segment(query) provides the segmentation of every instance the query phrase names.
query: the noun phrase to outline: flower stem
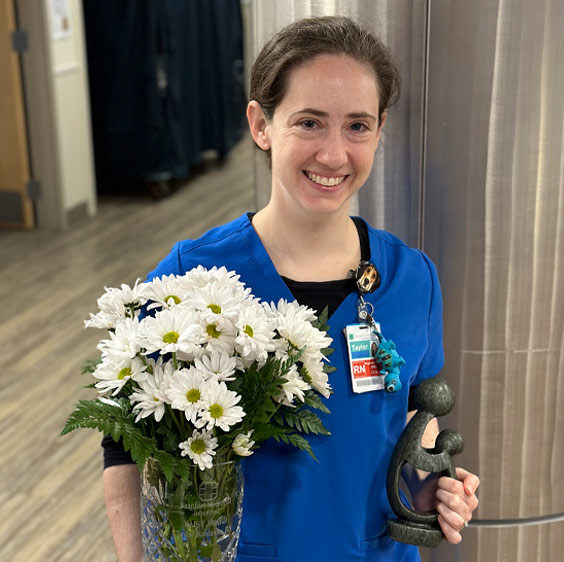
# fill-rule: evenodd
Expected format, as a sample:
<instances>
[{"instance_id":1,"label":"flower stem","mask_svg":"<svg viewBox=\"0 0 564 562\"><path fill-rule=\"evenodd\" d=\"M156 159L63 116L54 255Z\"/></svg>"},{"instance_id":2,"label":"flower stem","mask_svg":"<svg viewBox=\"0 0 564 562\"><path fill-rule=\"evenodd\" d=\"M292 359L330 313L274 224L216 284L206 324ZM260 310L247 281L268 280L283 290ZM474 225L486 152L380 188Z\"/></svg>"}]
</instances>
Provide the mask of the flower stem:
<instances>
[{"instance_id":1,"label":"flower stem","mask_svg":"<svg viewBox=\"0 0 564 562\"><path fill-rule=\"evenodd\" d=\"M186 435L186 426L185 421L183 416L180 417L180 421L176 414L174 409L170 406L168 406L171 416L173 420L180 432L181 437Z\"/></svg>"}]
</instances>

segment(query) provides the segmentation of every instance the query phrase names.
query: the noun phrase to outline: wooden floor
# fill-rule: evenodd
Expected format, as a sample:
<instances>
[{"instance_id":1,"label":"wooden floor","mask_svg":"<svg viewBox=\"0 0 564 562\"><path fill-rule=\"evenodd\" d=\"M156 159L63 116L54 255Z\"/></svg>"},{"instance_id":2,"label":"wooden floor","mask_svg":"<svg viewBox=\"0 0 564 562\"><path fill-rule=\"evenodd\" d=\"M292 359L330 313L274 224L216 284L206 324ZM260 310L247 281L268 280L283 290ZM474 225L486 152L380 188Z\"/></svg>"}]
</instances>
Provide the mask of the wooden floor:
<instances>
[{"instance_id":1,"label":"wooden floor","mask_svg":"<svg viewBox=\"0 0 564 562\"><path fill-rule=\"evenodd\" d=\"M143 197L101 199L97 217L84 220L66 233L0 231L0 436L2 447L0 462L0 562L107 562L116 560L104 510L101 481L102 461L99 433L93 430L81 430L64 437L58 435L76 400L92 396L92 391L80 388L91 381L78 375L84 358L96 357L96 344L104 332L83 329L83 322L96 308L96 301L105 287L131 283L154 268L177 240L196 237L212 226L222 223L254 209L250 140L246 137L232 151L225 162L194 178L172 196L158 202Z\"/></svg>"}]
</instances>

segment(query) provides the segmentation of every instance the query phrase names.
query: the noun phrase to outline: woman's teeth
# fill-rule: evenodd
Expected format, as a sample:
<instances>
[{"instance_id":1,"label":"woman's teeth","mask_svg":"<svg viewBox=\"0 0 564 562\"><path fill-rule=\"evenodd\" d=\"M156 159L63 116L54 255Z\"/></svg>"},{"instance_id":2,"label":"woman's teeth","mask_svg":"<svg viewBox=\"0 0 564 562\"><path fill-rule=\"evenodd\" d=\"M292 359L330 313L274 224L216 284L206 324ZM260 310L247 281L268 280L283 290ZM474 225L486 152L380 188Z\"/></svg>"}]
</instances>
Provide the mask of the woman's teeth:
<instances>
[{"instance_id":1,"label":"woman's teeth","mask_svg":"<svg viewBox=\"0 0 564 562\"><path fill-rule=\"evenodd\" d=\"M307 177L314 182L324 186L333 186L338 185L344 180L346 176L336 177L329 177L319 176L311 173L307 173Z\"/></svg>"}]
</instances>

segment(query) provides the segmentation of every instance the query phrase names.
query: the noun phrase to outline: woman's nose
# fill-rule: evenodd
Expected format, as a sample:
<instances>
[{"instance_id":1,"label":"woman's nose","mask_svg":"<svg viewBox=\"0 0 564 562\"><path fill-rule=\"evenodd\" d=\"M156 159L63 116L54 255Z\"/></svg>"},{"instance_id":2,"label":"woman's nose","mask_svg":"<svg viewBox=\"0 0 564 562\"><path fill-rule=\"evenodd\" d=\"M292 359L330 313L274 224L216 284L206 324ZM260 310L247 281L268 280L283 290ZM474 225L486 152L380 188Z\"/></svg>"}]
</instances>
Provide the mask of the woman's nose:
<instances>
[{"instance_id":1,"label":"woman's nose","mask_svg":"<svg viewBox=\"0 0 564 562\"><path fill-rule=\"evenodd\" d=\"M317 153L317 161L331 169L338 169L347 163L348 158L346 146L346 142L342 135L341 131L328 131L326 135L321 140L321 144Z\"/></svg>"}]
</instances>

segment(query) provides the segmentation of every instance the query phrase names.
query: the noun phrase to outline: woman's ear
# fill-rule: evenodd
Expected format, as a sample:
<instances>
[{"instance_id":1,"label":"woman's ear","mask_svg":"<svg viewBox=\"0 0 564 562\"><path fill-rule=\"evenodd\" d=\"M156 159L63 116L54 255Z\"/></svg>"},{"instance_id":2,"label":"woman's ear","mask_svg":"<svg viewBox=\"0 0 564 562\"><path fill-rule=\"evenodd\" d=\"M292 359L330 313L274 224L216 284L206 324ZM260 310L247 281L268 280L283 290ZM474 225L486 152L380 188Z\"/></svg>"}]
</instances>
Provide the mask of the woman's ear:
<instances>
[{"instance_id":1,"label":"woman's ear","mask_svg":"<svg viewBox=\"0 0 564 562\"><path fill-rule=\"evenodd\" d=\"M381 113L380 118L380 122L378 128L378 140L380 136L383 128L385 124L387 117L387 111L386 113L385 111Z\"/></svg>"},{"instance_id":2,"label":"woman's ear","mask_svg":"<svg viewBox=\"0 0 564 562\"><path fill-rule=\"evenodd\" d=\"M378 146L383 128L387 118L387 114L386 112L382 112L380 116L380 121L378 127L376 138L376 140L375 151Z\"/></svg>"},{"instance_id":3,"label":"woman's ear","mask_svg":"<svg viewBox=\"0 0 564 562\"><path fill-rule=\"evenodd\" d=\"M261 106L257 101L253 100L248 103L246 114L251 134L254 141L261 149L266 151L271 148L268 133L268 122Z\"/></svg>"}]
</instances>

